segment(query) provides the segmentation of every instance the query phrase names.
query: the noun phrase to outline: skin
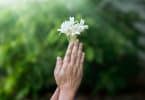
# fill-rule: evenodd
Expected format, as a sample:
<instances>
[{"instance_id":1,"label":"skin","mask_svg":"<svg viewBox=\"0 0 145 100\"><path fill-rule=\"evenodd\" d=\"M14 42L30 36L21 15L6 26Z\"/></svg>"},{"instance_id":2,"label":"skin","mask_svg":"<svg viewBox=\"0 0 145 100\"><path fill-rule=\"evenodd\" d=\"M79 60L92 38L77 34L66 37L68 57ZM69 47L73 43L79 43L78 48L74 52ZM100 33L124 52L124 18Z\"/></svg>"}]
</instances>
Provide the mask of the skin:
<instances>
[{"instance_id":1,"label":"skin","mask_svg":"<svg viewBox=\"0 0 145 100\"><path fill-rule=\"evenodd\" d=\"M83 75L83 64L85 56L85 55L82 50L83 50L83 45L81 42L80 44L78 40L74 41L76 42L70 42L64 58L63 60L61 57L57 57L56 68L55 66L54 74L57 86L58 86L51 99L52 100L74 100L75 95L80 85Z\"/></svg>"},{"instance_id":2,"label":"skin","mask_svg":"<svg viewBox=\"0 0 145 100\"><path fill-rule=\"evenodd\" d=\"M51 100L59 100L60 89L58 88L57 88L51 98Z\"/></svg>"}]
</instances>

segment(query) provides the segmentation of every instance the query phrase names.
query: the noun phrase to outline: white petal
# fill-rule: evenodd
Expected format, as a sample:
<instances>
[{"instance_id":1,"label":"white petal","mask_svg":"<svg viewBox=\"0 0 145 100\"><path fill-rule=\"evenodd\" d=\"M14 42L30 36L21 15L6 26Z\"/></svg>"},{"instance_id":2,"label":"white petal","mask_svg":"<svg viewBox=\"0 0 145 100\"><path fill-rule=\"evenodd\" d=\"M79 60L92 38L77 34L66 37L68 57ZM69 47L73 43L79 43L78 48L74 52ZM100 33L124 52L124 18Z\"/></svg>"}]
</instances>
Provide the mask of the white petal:
<instances>
[{"instance_id":1,"label":"white petal","mask_svg":"<svg viewBox=\"0 0 145 100\"><path fill-rule=\"evenodd\" d=\"M69 18L74 20L74 17L70 16Z\"/></svg>"},{"instance_id":2,"label":"white petal","mask_svg":"<svg viewBox=\"0 0 145 100\"><path fill-rule=\"evenodd\" d=\"M84 25L84 28L87 29L88 29L88 25Z\"/></svg>"},{"instance_id":3,"label":"white petal","mask_svg":"<svg viewBox=\"0 0 145 100\"><path fill-rule=\"evenodd\" d=\"M71 36L76 35L80 35L80 33L84 31L86 29L88 29L88 25L84 25L84 21L85 22L82 18L80 21L81 22L75 21L74 17L70 17L69 20L65 21L61 24L61 28L59 29L58 30L58 31L67 35L68 36L69 35L73 35Z\"/></svg>"},{"instance_id":4,"label":"white petal","mask_svg":"<svg viewBox=\"0 0 145 100\"><path fill-rule=\"evenodd\" d=\"M81 19L80 24L83 25L84 25L84 21L85 20Z\"/></svg>"}]
</instances>

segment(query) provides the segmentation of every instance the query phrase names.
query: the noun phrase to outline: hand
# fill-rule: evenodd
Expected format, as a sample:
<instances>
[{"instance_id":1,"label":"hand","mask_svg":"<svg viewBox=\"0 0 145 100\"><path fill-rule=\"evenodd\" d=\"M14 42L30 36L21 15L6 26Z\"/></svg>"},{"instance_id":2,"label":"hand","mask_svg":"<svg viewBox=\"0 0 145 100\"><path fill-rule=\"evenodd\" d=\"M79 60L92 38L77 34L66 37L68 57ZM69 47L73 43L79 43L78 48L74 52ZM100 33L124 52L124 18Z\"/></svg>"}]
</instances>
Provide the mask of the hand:
<instances>
[{"instance_id":1,"label":"hand","mask_svg":"<svg viewBox=\"0 0 145 100\"><path fill-rule=\"evenodd\" d=\"M81 42L80 44L78 40L75 42L71 42L68 47L66 54L63 60L61 59L63 58L57 57L57 61L56 66L54 73L55 79L57 84L60 89L60 95L62 95L64 94L64 96L62 96L63 97L67 95L65 94L64 93L64 92L72 96L72 98L75 94L77 90L78 89L82 79L83 73L83 68L84 56L85 56L83 52L82 51L83 47ZM61 98L61 96L60 97Z\"/></svg>"}]
</instances>

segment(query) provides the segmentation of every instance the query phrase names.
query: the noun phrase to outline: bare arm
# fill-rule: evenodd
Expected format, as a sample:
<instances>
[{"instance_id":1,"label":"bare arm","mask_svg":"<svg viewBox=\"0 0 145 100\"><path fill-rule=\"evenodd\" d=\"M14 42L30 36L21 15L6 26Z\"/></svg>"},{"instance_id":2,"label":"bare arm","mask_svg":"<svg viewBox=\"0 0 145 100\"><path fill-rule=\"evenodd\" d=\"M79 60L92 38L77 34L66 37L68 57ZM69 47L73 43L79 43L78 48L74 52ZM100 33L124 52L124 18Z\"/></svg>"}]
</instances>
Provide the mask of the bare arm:
<instances>
[{"instance_id":1,"label":"bare arm","mask_svg":"<svg viewBox=\"0 0 145 100\"><path fill-rule=\"evenodd\" d=\"M57 87L53 95L50 100L58 100L59 99L60 89Z\"/></svg>"}]
</instances>

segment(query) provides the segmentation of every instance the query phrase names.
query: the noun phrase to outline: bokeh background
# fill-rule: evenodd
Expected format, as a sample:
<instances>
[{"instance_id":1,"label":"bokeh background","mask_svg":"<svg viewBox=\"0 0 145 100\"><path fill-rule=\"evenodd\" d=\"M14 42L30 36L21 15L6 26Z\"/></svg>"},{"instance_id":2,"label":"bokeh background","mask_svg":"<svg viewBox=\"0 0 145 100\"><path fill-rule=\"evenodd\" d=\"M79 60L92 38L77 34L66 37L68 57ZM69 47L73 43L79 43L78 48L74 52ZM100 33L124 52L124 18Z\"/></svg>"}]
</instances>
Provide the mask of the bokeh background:
<instances>
[{"instance_id":1,"label":"bokeh background","mask_svg":"<svg viewBox=\"0 0 145 100\"><path fill-rule=\"evenodd\" d=\"M60 26L63 21L69 18L69 16L73 16L77 19L83 18L89 26L89 29L82 34L79 38L84 44L84 50L86 54L85 64L84 69L84 78L80 87L78 94L88 97L93 97L97 95L101 98L97 100L108 100L107 97L113 98L113 96L131 93L144 93L145 83L145 72L144 68L145 56L145 1L143 0L0 0L0 100L49 100L49 96L51 96L54 91L56 87L55 81L53 75L53 71L55 66L56 56L64 56L68 43L66 37L58 34L57 30ZM126 99L129 100L145 100L143 99ZM100 99L105 97L107 95L106 99ZM124 99L115 99L118 100L126 100Z\"/></svg>"}]
</instances>

